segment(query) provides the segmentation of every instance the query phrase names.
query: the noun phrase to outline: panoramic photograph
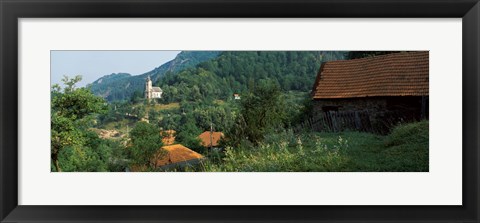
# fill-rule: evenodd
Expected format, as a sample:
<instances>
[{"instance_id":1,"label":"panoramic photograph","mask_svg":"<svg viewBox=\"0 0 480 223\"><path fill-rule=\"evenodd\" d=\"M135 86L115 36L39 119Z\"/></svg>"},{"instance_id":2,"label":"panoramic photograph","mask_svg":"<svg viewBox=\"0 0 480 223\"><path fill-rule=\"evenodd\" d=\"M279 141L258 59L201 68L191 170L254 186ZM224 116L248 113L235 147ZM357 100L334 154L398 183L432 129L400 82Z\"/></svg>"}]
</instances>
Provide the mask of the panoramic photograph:
<instances>
[{"instance_id":1,"label":"panoramic photograph","mask_svg":"<svg viewBox=\"0 0 480 223\"><path fill-rule=\"evenodd\" d=\"M51 172L429 172L429 51L154 51L82 51L56 50L50 52L51 80Z\"/></svg>"}]
</instances>

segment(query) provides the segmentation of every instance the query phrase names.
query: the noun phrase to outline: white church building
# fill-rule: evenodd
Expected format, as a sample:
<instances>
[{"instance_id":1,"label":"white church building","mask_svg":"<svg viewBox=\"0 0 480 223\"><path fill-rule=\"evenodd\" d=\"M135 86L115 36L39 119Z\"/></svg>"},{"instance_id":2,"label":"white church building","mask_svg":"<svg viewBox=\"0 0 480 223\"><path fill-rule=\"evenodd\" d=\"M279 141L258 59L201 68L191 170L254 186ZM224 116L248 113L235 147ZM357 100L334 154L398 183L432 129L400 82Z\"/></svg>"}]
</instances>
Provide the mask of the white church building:
<instances>
[{"instance_id":1,"label":"white church building","mask_svg":"<svg viewBox=\"0 0 480 223\"><path fill-rule=\"evenodd\" d=\"M161 88L159 87L152 87L152 82L149 76L148 76L146 80L145 94L145 98L148 99L157 98L161 98L163 92Z\"/></svg>"}]
</instances>

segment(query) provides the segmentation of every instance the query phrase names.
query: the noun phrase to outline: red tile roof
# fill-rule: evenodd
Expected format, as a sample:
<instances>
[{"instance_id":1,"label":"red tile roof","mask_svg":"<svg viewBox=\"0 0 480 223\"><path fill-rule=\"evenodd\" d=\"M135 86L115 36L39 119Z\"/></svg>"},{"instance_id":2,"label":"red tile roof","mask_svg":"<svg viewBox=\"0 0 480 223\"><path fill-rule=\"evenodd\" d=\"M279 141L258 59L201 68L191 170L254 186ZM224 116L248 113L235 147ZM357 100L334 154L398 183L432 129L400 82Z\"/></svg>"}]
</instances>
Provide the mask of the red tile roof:
<instances>
[{"instance_id":1,"label":"red tile roof","mask_svg":"<svg viewBox=\"0 0 480 223\"><path fill-rule=\"evenodd\" d=\"M156 166L159 167L166 165L187 161L205 158L200 154L180 144L174 144L176 145L163 146L153 158L152 156L152 161L156 159ZM144 165L130 165L130 171L135 172L139 172L146 171L147 167Z\"/></svg>"},{"instance_id":2,"label":"red tile roof","mask_svg":"<svg viewBox=\"0 0 480 223\"><path fill-rule=\"evenodd\" d=\"M157 163L156 161L157 166L161 166L180 162L203 158L204 157L200 154L180 144L174 144L176 145L165 146L161 147L166 151L166 155L159 159L157 159Z\"/></svg>"},{"instance_id":3,"label":"red tile roof","mask_svg":"<svg viewBox=\"0 0 480 223\"><path fill-rule=\"evenodd\" d=\"M200 142L201 140L201 145L205 147L216 146L218 147L220 139L225 135L221 132L214 132L206 131L199 135ZM211 139L210 137L211 134Z\"/></svg>"},{"instance_id":4,"label":"red tile roof","mask_svg":"<svg viewBox=\"0 0 480 223\"><path fill-rule=\"evenodd\" d=\"M176 136L175 138L176 131L174 130L164 130L166 131L161 131L160 134L163 138L162 139L163 144L166 145L172 145L174 143Z\"/></svg>"},{"instance_id":5,"label":"red tile roof","mask_svg":"<svg viewBox=\"0 0 480 223\"><path fill-rule=\"evenodd\" d=\"M334 61L327 62L322 65L317 76L312 92L313 99L350 98L361 97L384 96L425 96L429 95L429 51L419 51L417 52L407 52L395 53L372 57L358 59Z\"/></svg>"}]
</instances>

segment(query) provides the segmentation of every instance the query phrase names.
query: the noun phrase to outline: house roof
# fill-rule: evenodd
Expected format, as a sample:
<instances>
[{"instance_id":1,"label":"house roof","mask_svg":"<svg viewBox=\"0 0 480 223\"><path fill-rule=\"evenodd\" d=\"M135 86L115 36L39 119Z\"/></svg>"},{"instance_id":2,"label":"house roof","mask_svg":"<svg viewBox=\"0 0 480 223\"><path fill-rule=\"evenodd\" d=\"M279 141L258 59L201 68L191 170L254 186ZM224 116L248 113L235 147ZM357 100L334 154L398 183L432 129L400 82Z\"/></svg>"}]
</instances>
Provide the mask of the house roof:
<instances>
[{"instance_id":1,"label":"house roof","mask_svg":"<svg viewBox=\"0 0 480 223\"><path fill-rule=\"evenodd\" d=\"M220 139L225 135L221 132L214 132L206 131L199 135L199 139L201 140L201 145L205 147L216 146L218 147ZM211 135L211 139L210 137Z\"/></svg>"},{"instance_id":2,"label":"house roof","mask_svg":"<svg viewBox=\"0 0 480 223\"><path fill-rule=\"evenodd\" d=\"M163 138L162 139L163 144L165 145L169 145L173 144L175 140L175 136L176 132L175 130L164 130L166 131L161 131L160 134Z\"/></svg>"},{"instance_id":3,"label":"house roof","mask_svg":"<svg viewBox=\"0 0 480 223\"><path fill-rule=\"evenodd\" d=\"M429 51L419 51L417 52L407 52L395 53L372 57L348 60L331 61L325 63L321 66L312 91L312 95L313 99L352 98L361 97L384 96L425 96L429 95Z\"/></svg>"},{"instance_id":4,"label":"house roof","mask_svg":"<svg viewBox=\"0 0 480 223\"><path fill-rule=\"evenodd\" d=\"M180 144L176 144L174 145L165 146L161 147L166 151L167 154L159 159L157 159L157 166L161 166L170 164L175 163L192 160L199 159L203 158L204 157L200 154Z\"/></svg>"},{"instance_id":5,"label":"house roof","mask_svg":"<svg viewBox=\"0 0 480 223\"><path fill-rule=\"evenodd\" d=\"M152 91L155 92L163 92L161 88L159 87L152 87Z\"/></svg>"},{"instance_id":6,"label":"house roof","mask_svg":"<svg viewBox=\"0 0 480 223\"><path fill-rule=\"evenodd\" d=\"M156 157L160 157L151 159L157 159L156 162L157 167L160 167L166 165L182 162L195 160L204 158L202 155L180 144L174 144L176 145L163 146L161 150L159 150ZM129 169L133 172L137 172L146 171L147 167L144 165L132 165Z\"/></svg>"}]
</instances>

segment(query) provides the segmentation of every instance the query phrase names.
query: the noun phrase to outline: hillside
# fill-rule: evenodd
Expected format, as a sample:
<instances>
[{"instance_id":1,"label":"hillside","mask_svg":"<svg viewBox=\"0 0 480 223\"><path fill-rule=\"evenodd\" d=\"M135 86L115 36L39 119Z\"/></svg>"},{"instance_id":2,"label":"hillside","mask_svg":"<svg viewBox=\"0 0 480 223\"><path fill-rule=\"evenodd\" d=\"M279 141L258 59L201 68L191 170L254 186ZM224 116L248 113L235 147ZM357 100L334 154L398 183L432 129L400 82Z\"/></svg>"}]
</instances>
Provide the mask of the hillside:
<instances>
[{"instance_id":1,"label":"hillside","mask_svg":"<svg viewBox=\"0 0 480 223\"><path fill-rule=\"evenodd\" d=\"M98 79L92 83L98 85L101 84L107 84L126 78L130 77L133 75L126 73L111 73L113 74L103 76L103 77Z\"/></svg>"},{"instance_id":2,"label":"hillside","mask_svg":"<svg viewBox=\"0 0 480 223\"><path fill-rule=\"evenodd\" d=\"M370 100L363 109L358 107L369 99L347 100L345 107L355 107L352 111L325 112L319 107L330 104L317 104L312 100L311 91L314 82L328 79L332 63L356 63L360 66L371 67L363 60L375 60L396 55L388 55L351 61L338 61L324 64L319 74L319 67L325 62L350 58L354 53L323 51L227 51L223 52L182 52L173 60L149 72L136 76L125 73L115 73L106 75L92 83L99 93L110 99L109 104L86 88L74 86L82 77L63 78L64 87L54 87L51 91L51 170L59 172L188 171L211 172L429 172L429 127L428 120L410 123L407 119L396 119L390 123L390 111L385 104L400 107L406 107L411 105L390 103L394 101L405 101L397 98L379 103ZM143 93L146 75L153 77L154 85L163 88L162 98L145 99ZM378 69L365 74L359 66L340 76L358 77L359 72L376 83L382 78L374 78ZM374 118L388 127L378 131L369 117ZM361 52L360 56L369 57L389 52ZM425 74L425 57L415 66ZM359 117L363 111L382 114L373 116ZM383 68L389 66L398 70L398 66L374 61ZM336 128L345 124L354 122L355 127ZM400 86L411 86L395 79ZM378 105L374 110L369 109L371 103ZM414 101L417 107L423 107L419 101ZM341 70L346 70L346 66L337 66ZM412 71L412 67L405 67L405 71ZM184 154L194 154L193 158L189 158ZM409 108L404 114L412 113Z\"/></svg>"},{"instance_id":3,"label":"hillside","mask_svg":"<svg viewBox=\"0 0 480 223\"><path fill-rule=\"evenodd\" d=\"M320 51L227 51L222 53L216 58L199 64L195 67L186 69L178 73L169 73L155 83L156 86L160 86L164 91L162 102L167 102L196 101L204 99L214 100L215 99L227 100L231 97L233 93L241 93L256 83L268 80L277 83L283 91L297 91L308 92L310 91L321 63L327 61L344 59L344 52Z\"/></svg>"},{"instance_id":4,"label":"hillside","mask_svg":"<svg viewBox=\"0 0 480 223\"><path fill-rule=\"evenodd\" d=\"M218 56L220 52L214 51L183 51L174 59L150 71L143 74L134 76L124 73L106 75L93 82L89 86L94 94L102 97L110 101L117 101L128 100L137 90L137 93L143 94L144 82L147 76L151 77L153 81L157 80L162 76L169 72L175 73L189 67L193 67L198 64Z\"/></svg>"}]
</instances>

